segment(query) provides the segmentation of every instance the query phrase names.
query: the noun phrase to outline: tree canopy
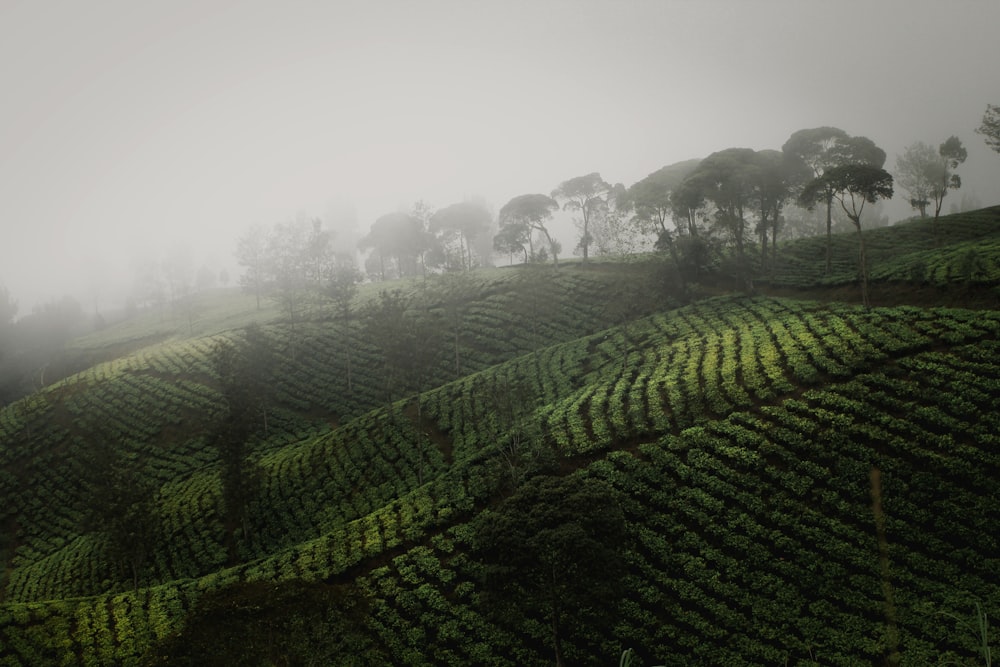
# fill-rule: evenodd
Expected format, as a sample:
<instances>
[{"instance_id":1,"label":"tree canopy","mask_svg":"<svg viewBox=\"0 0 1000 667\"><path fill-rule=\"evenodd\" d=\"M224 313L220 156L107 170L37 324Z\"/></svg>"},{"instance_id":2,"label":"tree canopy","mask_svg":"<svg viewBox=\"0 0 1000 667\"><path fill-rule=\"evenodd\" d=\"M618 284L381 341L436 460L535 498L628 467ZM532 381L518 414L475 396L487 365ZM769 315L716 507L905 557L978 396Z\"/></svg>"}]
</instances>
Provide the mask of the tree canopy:
<instances>
[{"instance_id":1,"label":"tree canopy","mask_svg":"<svg viewBox=\"0 0 1000 667\"><path fill-rule=\"evenodd\" d=\"M560 184L552 193L553 199L564 200L563 209L580 212L582 216L582 232L580 243L584 262L588 261L588 249L591 241L590 230L590 225L595 215L608 206L606 198L612 189L611 185L602 179L598 171L585 175L572 178Z\"/></svg>"},{"instance_id":2,"label":"tree canopy","mask_svg":"<svg viewBox=\"0 0 1000 667\"><path fill-rule=\"evenodd\" d=\"M546 226L555 211L559 209L559 204L552 198L543 194L524 194L512 198L501 208L498 218L499 230L494 239L494 247L502 251L514 252L515 247L523 249L527 244L531 257L535 256L532 237L533 232L539 232L544 235L548 243L555 264L558 265L557 249L559 243L553 239ZM525 253L526 259L529 253Z\"/></svg>"},{"instance_id":3,"label":"tree canopy","mask_svg":"<svg viewBox=\"0 0 1000 667\"><path fill-rule=\"evenodd\" d=\"M893 195L893 177L878 165L859 163L857 164L845 164L827 169L821 177L814 179L807 184L800 195L800 203L810 208L820 201L825 201L829 192L839 202L843 210L854 225L858 233L862 296L863 305L870 306L867 262L861 224L861 215L866 203L873 203L880 199L891 199ZM861 142L862 149L867 151L867 146Z\"/></svg>"},{"instance_id":4,"label":"tree canopy","mask_svg":"<svg viewBox=\"0 0 1000 667\"><path fill-rule=\"evenodd\" d=\"M611 622L620 597L624 572L625 519L611 487L598 479L577 476L563 477L538 476L524 483L495 510L483 512L477 521L476 553L484 566L484 587L481 601L488 612L501 619L514 620L540 615L547 620L550 647L554 652L556 665L565 665L564 640L576 634L575 639L585 641L585 627Z\"/></svg>"},{"instance_id":5,"label":"tree canopy","mask_svg":"<svg viewBox=\"0 0 1000 667\"><path fill-rule=\"evenodd\" d=\"M492 217L488 209L482 204L470 201L453 204L430 215L430 231L435 233L448 232L457 236L459 243L459 250L461 261L460 266L465 270L473 268L472 245L475 240L489 231L492 224Z\"/></svg>"},{"instance_id":6,"label":"tree canopy","mask_svg":"<svg viewBox=\"0 0 1000 667\"><path fill-rule=\"evenodd\" d=\"M952 171L965 161L968 153L957 136L951 136L936 149L923 142L917 142L908 147L902 156L897 157L896 169L899 185L910 194L910 203L913 208L919 210L922 218L927 217L927 207L934 204L934 222L938 219L943 204L943 200L949 189L958 189L961 185L961 178Z\"/></svg>"},{"instance_id":7,"label":"tree canopy","mask_svg":"<svg viewBox=\"0 0 1000 667\"><path fill-rule=\"evenodd\" d=\"M979 134L983 135L987 146L996 152L1000 152L1000 105L988 104L983 116L981 124L975 131Z\"/></svg>"},{"instance_id":8,"label":"tree canopy","mask_svg":"<svg viewBox=\"0 0 1000 667\"><path fill-rule=\"evenodd\" d=\"M646 229L661 235L667 233L666 221L674 210L673 195L684 180L700 163L701 159L693 159L665 166L645 177L628 188L622 199L634 212L636 222Z\"/></svg>"}]
</instances>

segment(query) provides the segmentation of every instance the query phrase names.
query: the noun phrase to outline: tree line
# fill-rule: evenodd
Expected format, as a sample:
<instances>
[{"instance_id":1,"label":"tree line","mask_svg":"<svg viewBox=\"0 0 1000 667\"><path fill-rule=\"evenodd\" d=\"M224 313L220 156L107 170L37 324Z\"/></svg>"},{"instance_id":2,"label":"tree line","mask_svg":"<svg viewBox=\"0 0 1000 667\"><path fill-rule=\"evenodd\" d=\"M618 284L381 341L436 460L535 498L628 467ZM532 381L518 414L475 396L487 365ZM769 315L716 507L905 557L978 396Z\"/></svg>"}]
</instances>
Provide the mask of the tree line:
<instances>
[{"instance_id":1,"label":"tree line","mask_svg":"<svg viewBox=\"0 0 1000 667\"><path fill-rule=\"evenodd\" d=\"M832 237L838 218L858 233L861 286L867 303L862 224L872 207L893 196L895 184L907 193L910 205L924 218L931 212L936 223L948 192L962 186L956 170L968 155L959 137L951 136L936 147L917 141L897 157L894 174L885 169L886 153L867 137L852 136L837 127L817 127L795 131L779 150L735 147L663 167L630 186L605 180L598 171L565 180L548 193L525 193L510 198L495 217L483 202L463 201L438 210L419 200L410 211L390 212L377 218L356 247L344 249L334 262L328 248L333 233L322 229L320 222L275 225L269 232L257 226L239 239L237 257L245 271L240 283L259 297L265 291L277 296L291 320L306 305L295 300L309 283L321 293L320 281L336 267L348 270L357 251L365 255L363 276L380 281L491 266L496 255L506 256L511 263L549 262L557 267L563 248L551 226L558 211L570 212L578 232L574 251L586 264L593 255L628 255L654 249L667 254L683 280L698 280L708 268L720 269L740 287L751 288L753 275L766 274L776 257L779 236L814 235L819 229L802 227L815 209L823 218L827 241L826 271L830 272ZM1000 150L998 107L989 104L978 131L993 150Z\"/></svg>"}]
</instances>

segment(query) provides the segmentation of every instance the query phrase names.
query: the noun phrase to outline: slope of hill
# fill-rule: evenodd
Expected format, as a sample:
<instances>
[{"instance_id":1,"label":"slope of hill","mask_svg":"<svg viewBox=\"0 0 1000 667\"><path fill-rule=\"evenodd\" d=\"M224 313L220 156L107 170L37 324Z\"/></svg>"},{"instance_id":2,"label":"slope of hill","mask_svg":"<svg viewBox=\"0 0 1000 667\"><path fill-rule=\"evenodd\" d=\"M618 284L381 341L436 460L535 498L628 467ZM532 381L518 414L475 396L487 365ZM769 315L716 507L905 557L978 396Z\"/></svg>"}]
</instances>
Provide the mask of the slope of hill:
<instances>
[{"instance_id":1,"label":"slope of hill","mask_svg":"<svg viewBox=\"0 0 1000 667\"><path fill-rule=\"evenodd\" d=\"M439 322L431 379L396 391L405 399L386 406L378 350L360 326L321 320L264 327L278 358L272 378L278 394L267 436L252 443L263 477L235 563L226 551L218 457L206 440L221 406L209 355L214 342L235 334L205 318L196 334L156 342L132 322L129 351L0 411L3 524L8 535L0 617L0 664L247 664L314 664L541 665L551 663L543 617L517 627L493 618L478 604L481 567L473 556L477 521L531 465L512 466L499 444L517 430L551 473L599 478L615 489L626 519L628 576L617 624L570 634L564 650L573 664L607 664L622 647L635 647L646 664L923 664L975 659L977 639L964 627L976 600L993 616L1000 610L998 475L1000 471L1000 312L910 307L863 309L843 304L763 297L720 297L678 308L658 294L644 264L612 264L547 272L495 271L435 291L414 286L415 315ZM157 484L156 508L164 523L136 589L107 559L100 534L83 526L89 451L105 440L128 452ZM79 344L91 350L118 350L114 331ZM353 352L354 382L348 387L345 351Z\"/></svg>"},{"instance_id":2,"label":"slope of hill","mask_svg":"<svg viewBox=\"0 0 1000 667\"><path fill-rule=\"evenodd\" d=\"M959 285L996 285L1000 278L1000 252L1000 207L992 207L969 212L943 216L937 221L937 231L932 220L916 220L887 227L863 230L872 281L951 287ZM768 280L775 286L801 287L845 285L858 281L857 234L834 235L831 268L829 275L825 270L826 237L819 236L787 243L781 250L778 261Z\"/></svg>"}]
</instances>

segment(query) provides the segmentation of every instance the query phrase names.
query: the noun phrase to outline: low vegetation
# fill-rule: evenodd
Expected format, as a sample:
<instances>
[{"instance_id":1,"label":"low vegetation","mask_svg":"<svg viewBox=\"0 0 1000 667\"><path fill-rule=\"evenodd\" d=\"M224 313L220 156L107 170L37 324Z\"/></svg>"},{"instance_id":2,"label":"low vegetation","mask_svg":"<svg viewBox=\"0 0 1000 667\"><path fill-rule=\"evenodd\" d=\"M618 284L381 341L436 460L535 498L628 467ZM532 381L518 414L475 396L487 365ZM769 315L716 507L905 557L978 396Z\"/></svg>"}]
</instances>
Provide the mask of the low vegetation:
<instances>
[{"instance_id":1,"label":"low vegetation","mask_svg":"<svg viewBox=\"0 0 1000 667\"><path fill-rule=\"evenodd\" d=\"M620 655L632 665L883 665L982 664L991 644L987 619L1000 616L1000 490L1000 311L980 305L998 296L1000 208L941 218L867 232L873 307L787 295L798 289L857 287L854 236L834 237L831 272L825 270L826 238L786 243L752 292L718 295L727 280L715 272L681 290L658 259L471 271L459 280L432 278L359 289L349 319L318 310L291 323L247 297L217 295L224 318L209 308L174 329L153 313L73 343L101 361L0 409L0 665L318 664L497 665L607 665ZM928 286L975 290L975 308L878 302L891 284L918 300ZM156 522L92 520L92 489L147 504ZM395 351L369 329L365 315L387 303L381 327L421 333L419 350ZM219 351L240 351L250 340L269 349L268 363L248 370L256 394ZM505 527L519 518L538 530L516 541ZM505 566L549 562L549 573L520 568L516 579ZM244 448L223 447L237 419ZM130 536L147 546L140 552L119 548Z\"/></svg>"}]
</instances>

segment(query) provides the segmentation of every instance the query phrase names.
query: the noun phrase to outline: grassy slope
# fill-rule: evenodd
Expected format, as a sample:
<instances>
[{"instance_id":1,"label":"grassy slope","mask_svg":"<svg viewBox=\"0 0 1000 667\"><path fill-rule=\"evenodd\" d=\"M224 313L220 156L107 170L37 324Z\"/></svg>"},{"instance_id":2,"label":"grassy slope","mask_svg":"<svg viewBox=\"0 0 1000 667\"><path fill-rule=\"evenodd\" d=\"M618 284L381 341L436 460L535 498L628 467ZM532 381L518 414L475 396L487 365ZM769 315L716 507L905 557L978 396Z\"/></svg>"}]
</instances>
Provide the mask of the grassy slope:
<instances>
[{"instance_id":1,"label":"grassy slope","mask_svg":"<svg viewBox=\"0 0 1000 667\"><path fill-rule=\"evenodd\" d=\"M813 657L825 664L878 663L896 635L905 663L922 664L949 652L970 657L969 637L940 611L967 616L973 595L998 610L996 489L1000 318L993 312L911 308L873 309L778 299L721 298L650 316L656 301L622 299L622 278L637 267L610 265L595 271L564 270L529 288L514 270L477 275L470 306L462 312L461 377L456 382L452 348L441 348L440 372L422 401L434 425L415 424L412 408L391 419L380 405L376 355L358 330L344 332L330 322L299 326L295 352L285 344L276 379L282 398L270 438L256 446L266 477L244 566L225 568L216 461L204 441L217 398L205 357L214 336L249 317L234 310L221 325L204 315L193 338L175 330L171 338L75 375L0 413L5 522L19 533L0 611L0 664L135 662L159 639L177 631L199 598L234 582L357 581L373 600L363 631L399 664L546 664L549 655L527 628L497 628L475 613L473 564L464 557L470 519L499 492L487 431L488 398L505 377L527 381L539 402L534 416L545 439L573 469L607 479L621 490L631 532L632 590L619 627L607 629L593 645L570 647L582 659L628 644L666 664L793 664ZM99 557L95 537L81 532L79 487L71 482L90 441L121 438L161 484L159 501L169 532L136 595ZM884 512L889 571L880 562L873 489ZM348 393L343 385L343 345L355 350L357 388ZM80 345L112 351L114 331ZM131 323L127 341L150 340L148 331ZM283 325L266 327L277 342L289 340ZM973 232L997 227L995 209ZM884 590L892 591L892 612L886 613Z\"/></svg>"}]
</instances>

